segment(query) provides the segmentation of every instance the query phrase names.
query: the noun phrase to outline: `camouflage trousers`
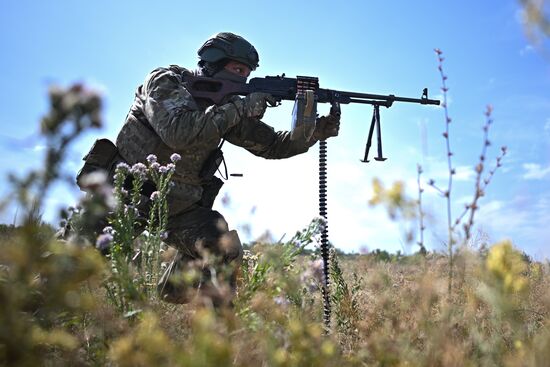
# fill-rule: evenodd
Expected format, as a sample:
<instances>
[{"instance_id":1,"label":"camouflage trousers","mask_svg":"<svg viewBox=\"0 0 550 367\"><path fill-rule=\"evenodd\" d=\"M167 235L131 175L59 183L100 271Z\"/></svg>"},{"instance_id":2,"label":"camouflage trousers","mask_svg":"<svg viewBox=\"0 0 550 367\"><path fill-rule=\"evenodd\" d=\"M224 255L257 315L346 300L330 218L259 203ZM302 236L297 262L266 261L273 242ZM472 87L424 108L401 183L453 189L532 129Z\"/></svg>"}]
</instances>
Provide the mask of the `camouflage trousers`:
<instances>
[{"instance_id":1,"label":"camouflage trousers","mask_svg":"<svg viewBox=\"0 0 550 367\"><path fill-rule=\"evenodd\" d=\"M228 224L220 213L210 208L195 204L191 208L169 218L168 223L168 235L165 242L176 250L176 254L169 263L158 285L159 294L164 301L175 303L187 303L197 294L210 300L214 306L229 304L235 293L236 279L243 255L242 246L236 231L228 229Z\"/></svg>"}]
</instances>

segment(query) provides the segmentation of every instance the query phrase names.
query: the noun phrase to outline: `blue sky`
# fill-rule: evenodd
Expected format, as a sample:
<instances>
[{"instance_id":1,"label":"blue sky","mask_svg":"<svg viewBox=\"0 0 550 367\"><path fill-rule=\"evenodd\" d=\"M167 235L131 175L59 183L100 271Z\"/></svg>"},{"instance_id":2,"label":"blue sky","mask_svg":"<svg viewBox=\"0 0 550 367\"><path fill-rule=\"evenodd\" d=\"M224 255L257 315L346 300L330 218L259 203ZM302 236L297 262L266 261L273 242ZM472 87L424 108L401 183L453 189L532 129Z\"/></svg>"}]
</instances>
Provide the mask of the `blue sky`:
<instances>
[{"instance_id":1,"label":"blue sky","mask_svg":"<svg viewBox=\"0 0 550 367\"><path fill-rule=\"evenodd\" d=\"M323 88L418 97L423 87L428 87L433 98L442 97L434 47L443 49L448 80L454 165L458 168L452 208L457 214L474 191L474 166L481 150L485 105L494 105L494 124L491 129L490 162L498 153L498 146L508 145L509 153L481 202L477 228L490 243L507 238L534 257L550 257L550 59L524 35L518 1L505 0L447 2L435 1L357 1L277 2L257 1L221 2L147 1L7 1L1 2L0 33L2 84L0 91L0 175L40 166L43 149L38 136L38 120L47 108L46 92L49 85L81 81L101 91L105 102L104 129L86 135L73 146L64 170L72 174L78 170L82 156L97 137L115 138L132 101L135 89L151 69L175 63L193 69L197 61L196 51L209 36L220 31L233 31L253 42L260 53L260 67L252 76L281 74L318 76ZM368 207L372 178L378 177L387 185L402 179L410 196L416 196L416 163L423 164L425 180L432 178L442 185L446 174L443 112L441 108L401 104L381 112L385 155L390 158L384 163L360 163L372 113L368 106L344 105L340 137L329 140L329 203L330 241L347 252L362 248L412 251L416 248L404 244L400 225L390 221L383 210ZM225 208L218 199L216 206L247 241L270 229L274 237L290 236L317 215L317 146L302 156L280 161L266 161L239 149L226 147L228 169L245 175L226 182L221 195L232 199ZM425 241L430 249L443 250L445 239L445 202L431 189L426 187L425 208L430 217ZM58 208L77 200L79 192L63 185L50 194L44 216L53 222ZM264 120L279 130L289 129L292 102L267 112ZM11 208L0 215L3 222L12 223L17 209ZM7 180L1 179L0 194L9 193Z\"/></svg>"}]
</instances>

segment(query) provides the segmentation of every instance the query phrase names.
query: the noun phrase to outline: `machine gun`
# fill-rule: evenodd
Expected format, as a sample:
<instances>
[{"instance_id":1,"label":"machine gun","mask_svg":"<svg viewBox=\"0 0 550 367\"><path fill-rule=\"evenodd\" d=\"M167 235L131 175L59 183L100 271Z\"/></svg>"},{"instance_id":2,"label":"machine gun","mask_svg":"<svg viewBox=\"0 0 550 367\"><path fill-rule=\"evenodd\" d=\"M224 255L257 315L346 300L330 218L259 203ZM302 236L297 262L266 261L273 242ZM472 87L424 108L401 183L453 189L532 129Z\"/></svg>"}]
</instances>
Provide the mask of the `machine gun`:
<instances>
[{"instance_id":1,"label":"machine gun","mask_svg":"<svg viewBox=\"0 0 550 367\"><path fill-rule=\"evenodd\" d=\"M295 101L292 117L291 139L304 138L309 141L313 134L317 117L317 103L331 103L331 115L340 116L340 104L359 103L373 105L373 114L364 155L362 162L369 162L368 157L375 126L377 131L377 138L378 154L374 159L378 161L387 160L383 158L379 107L383 106L389 108L396 102L416 103L426 105L439 105L441 101L428 98L428 89L424 87L421 98L400 97L393 95L384 95L339 91L319 88L319 80L315 77L298 76L294 79L283 76L267 76L263 78L253 78L247 83L240 83L207 77L193 76L184 76L186 87L193 97L207 100L215 104L220 104L227 96L236 95L247 95L254 92L262 92L271 94L277 101L288 100ZM319 214L325 221L321 229L320 249L324 267L323 297L324 303L324 320L327 331L330 327L331 313L329 271L329 249L327 211L327 144L324 140L319 142Z\"/></svg>"},{"instance_id":2,"label":"machine gun","mask_svg":"<svg viewBox=\"0 0 550 367\"><path fill-rule=\"evenodd\" d=\"M385 95L340 91L320 88L318 77L298 76L294 78L289 78L284 75L278 76L254 77L247 83L241 83L208 77L188 75L184 76L186 87L193 97L207 100L214 104L220 104L227 96L236 95L247 95L254 92L262 92L271 94L277 101L288 100L295 101L292 117L291 139L295 139L301 136L309 140L313 133L317 116L317 103L331 103L331 114L340 115L340 104L360 103L374 105L374 110L364 155L362 162L369 162L368 156L375 127L377 131L377 138L378 154L374 159L380 161L385 160L382 153L382 145L379 107L383 106L387 108L391 107L394 102L401 102L416 103L426 105L439 105L441 101L428 98L428 89L424 87L421 98L400 97L393 95Z\"/></svg>"}]
</instances>

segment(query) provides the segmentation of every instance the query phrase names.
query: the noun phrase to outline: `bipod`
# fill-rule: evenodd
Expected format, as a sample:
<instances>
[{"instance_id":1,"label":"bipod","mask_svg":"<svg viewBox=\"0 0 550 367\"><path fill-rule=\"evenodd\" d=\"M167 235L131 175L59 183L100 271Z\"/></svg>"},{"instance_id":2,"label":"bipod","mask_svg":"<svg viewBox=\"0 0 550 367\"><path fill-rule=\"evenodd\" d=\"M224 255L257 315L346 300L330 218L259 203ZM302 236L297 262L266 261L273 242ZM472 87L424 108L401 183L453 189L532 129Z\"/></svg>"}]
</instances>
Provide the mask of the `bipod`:
<instances>
[{"instance_id":1,"label":"bipod","mask_svg":"<svg viewBox=\"0 0 550 367\"><path fill-rule=\"evenodd\" d=\"M375 127L376 127L377 137L377 155L374 159L377 161L384 161L388 158L383 157L382 145L381 130L380 121L379 104L373 104L373 115L370 127L363 160L360 162L369 163L368 157L371 145L372 145L372 140Z\"/></svg>"}]
</instances>

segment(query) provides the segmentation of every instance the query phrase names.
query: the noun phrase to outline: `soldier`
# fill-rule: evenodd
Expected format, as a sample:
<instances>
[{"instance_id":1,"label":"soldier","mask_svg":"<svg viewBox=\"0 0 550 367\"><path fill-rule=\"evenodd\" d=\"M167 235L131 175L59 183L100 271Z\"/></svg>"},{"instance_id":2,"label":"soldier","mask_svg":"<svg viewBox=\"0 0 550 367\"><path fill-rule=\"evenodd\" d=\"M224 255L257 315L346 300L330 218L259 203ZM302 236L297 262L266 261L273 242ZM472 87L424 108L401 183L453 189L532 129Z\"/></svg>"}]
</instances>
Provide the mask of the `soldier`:
<instances>
[{"instance_id":1,"label":"soldier","mask_svg":"<svg viewBox=\"0 0 550 367\"><path fill-rule=\"evenodd\" d=\"M134 101L116 141L119 154L128 164L143 162L149 154L155 154L160 162L168 162L174 152L181 156L173 176L174 185L168 194L169 216L166 243L177 249L178 255L168 268L159 285L159 290L163 299L170 302L182 303L188 301L187 287L175 281L178 269L184 269L190 264L203 258L203 250L215 256L229 269L228 278L232 292L224 294L210 281L214 273L205 266L200 284L194 284L217 305L230 299L234 291L236 272L240 267L242 256L242 246L236 231L230 230L223 216L211 207L223 183L220 179L212 174L205 176L200 172L214 172L216 167L207 167L216 164L215 153L223 141L239 146L258 156L269 159L282 159L306 152L317 140L322 140L338 134L339 117L329 115L318 118L313 138L309 141L290 140L290 132L275 132L273 128L261 121L268 103L274 104L273 97L265 93L252 93L243 98L234 95L216 106L207 101L193 98L186 88L182 75L200 75L245 83L252 70L258 68L259 56L254 46L240 36L226 32L213 35L198 51L198 70L191 71L176 65L154 69L137 89ZM213 268L220 272L220 266Z\"/></svg>"}]
</instances>

